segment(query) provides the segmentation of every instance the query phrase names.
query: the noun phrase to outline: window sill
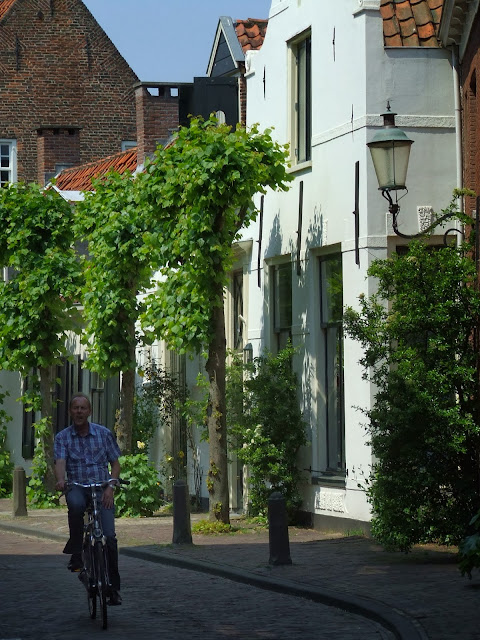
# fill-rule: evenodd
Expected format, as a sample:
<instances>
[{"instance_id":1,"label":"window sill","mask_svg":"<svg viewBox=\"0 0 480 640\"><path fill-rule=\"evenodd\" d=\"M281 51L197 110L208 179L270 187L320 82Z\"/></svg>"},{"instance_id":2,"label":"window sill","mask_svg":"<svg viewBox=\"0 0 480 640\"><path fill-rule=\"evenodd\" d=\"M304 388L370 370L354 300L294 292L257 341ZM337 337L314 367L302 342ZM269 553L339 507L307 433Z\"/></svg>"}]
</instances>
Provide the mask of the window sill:
<instances>
[{"instance_id":1,"label":"window sill","mask_svg":"<svg viewBox=\"0 0 480 640\"><path fill-rule=\"evenodd\" d=\"M311 481L312 485L317 485L331 487L345 488L346 484L346 476L339 474L323 474L320 476L312 476Z\"/></svg>"},{"instance_id":2,"label":"window sill","mask_svg":"<svg viewBox=\"0 0 480 640\"><path fill-rule=\"evenodd\" d=\"M291 173L290 174L313 169L312 168L312 160L292 165L287 169L287 173Z\"/></svg>"}]
</instances>

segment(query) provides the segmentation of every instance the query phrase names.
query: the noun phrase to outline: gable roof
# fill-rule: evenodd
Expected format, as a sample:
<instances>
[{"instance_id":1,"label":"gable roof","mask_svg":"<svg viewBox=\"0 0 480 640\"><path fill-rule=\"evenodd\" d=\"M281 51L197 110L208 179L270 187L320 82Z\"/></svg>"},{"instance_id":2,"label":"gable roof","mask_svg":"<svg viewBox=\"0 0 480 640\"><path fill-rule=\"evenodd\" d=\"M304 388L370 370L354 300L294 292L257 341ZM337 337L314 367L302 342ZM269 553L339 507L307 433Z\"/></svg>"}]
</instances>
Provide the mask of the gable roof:
<instances>
[{"instance_id":1,"label":"gable roof","mask_svg":"<svg viewBox=\"0 0 480 640\"><path fill-rule=\"evenodd\" d=\"M268 20L256 18L238 19L234 21L228 16L220 16L206 72L208 76L231 73L239 68L240 64L245 63L245 52L252 50L259 50L262 46L266 35Z\"/></svg>"},{"instance_id":2,"label":"gable roof","mask_svg":"<svg viewBox=\"0 0 480 640\"><path fill-rule=\"evenodd\" d=\"M396 47L402 46L425 47L439 47L438 32L443 8L444 0L381 0L380 10L383 22L384 45Z\"/></svg>"},{"instance_id":3,"label":"gable roof","mask_svg":"<svg viewBox=\"0 0 480 640\"><path fill-rule=\"evenodd\" d=\"M11 7L15 4L16 0L0 0L0 19L1 21Z\"/></svg>"},{"instance_id":4,"label":"gable roof","mask_svg":"<svg viewBox=\"0 0 480 640\"><path fill-rule=\"evenodd\" d=\"M56 178L55 186L56 190L63 192L67 191L72 192L88 191L92 190L92 178L101 178L111 171L115 171L121 174L127 171L134 172L137 167L137 147L126 151L120 152L97 161L63 170Z\"/></svg>"}]
</instances>

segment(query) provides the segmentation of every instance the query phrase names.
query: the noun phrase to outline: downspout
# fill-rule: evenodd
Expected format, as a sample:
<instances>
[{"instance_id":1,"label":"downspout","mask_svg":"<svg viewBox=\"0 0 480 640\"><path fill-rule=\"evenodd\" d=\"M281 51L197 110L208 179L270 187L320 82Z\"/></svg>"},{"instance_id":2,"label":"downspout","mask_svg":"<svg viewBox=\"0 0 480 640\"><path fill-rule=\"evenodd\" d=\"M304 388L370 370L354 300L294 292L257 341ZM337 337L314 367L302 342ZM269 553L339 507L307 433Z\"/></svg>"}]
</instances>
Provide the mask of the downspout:
<instances>
[{"instance_id":1,"label":"downspout","mask_svg":"<svg viewBox=\"0 0 480 640\"><path fill-rule=\"evenodd\" d=\"M461 95L459 75L459 64L457 50L457 46L452 46L452 64L453 76L454 98L455 120L456 155L457 174L456 175L456 185L459 190L463 187L463 165L462 150L461 121Z\"/></svg>"}]
</instances>

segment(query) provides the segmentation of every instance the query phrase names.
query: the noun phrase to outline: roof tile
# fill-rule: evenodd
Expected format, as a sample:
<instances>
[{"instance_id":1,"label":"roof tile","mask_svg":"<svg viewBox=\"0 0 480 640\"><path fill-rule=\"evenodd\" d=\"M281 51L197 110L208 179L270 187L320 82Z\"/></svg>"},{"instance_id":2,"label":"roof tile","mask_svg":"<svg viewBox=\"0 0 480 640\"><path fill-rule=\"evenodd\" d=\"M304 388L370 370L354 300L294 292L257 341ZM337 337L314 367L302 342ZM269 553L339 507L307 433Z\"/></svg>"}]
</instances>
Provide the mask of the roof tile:
<instances>
[{"instance_id":1,"label":"roof tile","mask_svg":"<svg viewBox=\"0 0 480 640\"><path fill-rule=\"evenodd\" d=\"M259 19L249 18L245 20L236 20L234 25L237 36L243 51L245 52L249 50L258 50L262 47L266 33L268 24L268 20L264 19Z\"/></svg>"},{"instance_id":2,"label":"roof tile","mask_svg":"<svg viewBox=\"0 0 480 640\"><path fill-rule=\"evenodd\" d=\"M428 6L423 2L412 5L412 9L414 18L417 25L421 25L432 24L432 15L430 10Z\"/></svg>"},{"instance_id":3,"label":"roof tile","mask_svg":"<svg viewBox=\"0 0 480 640\"><path fill-rule=\"evenodd\" d=\"M100 160L64 170L57 176L56 183L56 187L62 191L88 191L92 190L92 179L104 177L111 171L115 171L119 173L123 173L127 170L133 172L137 166L137 149L133 148L107 157Z\"/></svg>"},{"instance_id":4,"label":"roof tile","mask_svg":"<svg viewBox=\"0 0 480 640\"><path fill-rule=\"evenodd\" d=\"M413 16L407 20L399 21L402 39L409 38L413 35L417 33L417 26Z\"/></svg>"},{"instance_id":5,"label":"roof tile","mask_svg":"<svg viewBox=\"0 0 480 640\"><path fill-rule=\"evenodd\" d=\"M402 2L397 2L395 6L395 12L398 20L401 21L407 20L413 17L412 6L411 8L410 0L405 0Z\"/></svg>"},{"instance_id":6,"label":"roof tile","mask_svg":"<svg viewBox=\"0 0 480 640\"><path fill-rule=\"evenodd\" d=\"M413 46L440 47L437 37L438 30L443 8L444 0L381 0L380 11L383 22L384 46Z\"/></svg>"},{"instance_id":7,"label":"roof tile","mask_svg":"<svg viewBox=\"0 0 480 640\"><path fill-rule=\"evenodd\" d=\"M8 11L13 5L16 1L17 0L0 0L0 21Z\"/></svg>"}]
</instances>

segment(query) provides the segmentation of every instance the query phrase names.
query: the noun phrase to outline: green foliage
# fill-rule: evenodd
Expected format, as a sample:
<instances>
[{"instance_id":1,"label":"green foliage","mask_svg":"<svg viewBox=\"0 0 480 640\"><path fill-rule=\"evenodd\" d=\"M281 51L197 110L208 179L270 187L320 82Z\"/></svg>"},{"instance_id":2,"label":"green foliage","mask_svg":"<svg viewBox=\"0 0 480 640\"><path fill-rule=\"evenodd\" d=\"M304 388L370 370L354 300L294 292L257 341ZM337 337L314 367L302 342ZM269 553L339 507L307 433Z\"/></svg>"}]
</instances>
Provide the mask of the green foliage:
<instances>
[{"instance_id":1,"label":"green foliage","mask_svg":"<svg viewBox=\"0 0 480 640\"><path fill-rule=\"evenodd\" d=\"M266 513L269 495L274 491L281 491L285 498L290 516L294 516L301 504L299 488L301 478L296 459L300 447L306 443L305 424L298 404L298 382L290 364L295 349L289 346L275 355L268 353L256 358L251 365L244 365L239 356L235 356L227 376L227 420L231 445L239 460L248 466L249 498L249 514L261 515Z\"/></svg>"},{"instance_id":2,"label":"green foliage","mask_svg":"<svg viewBox=\"0 0 480 640\"><path fill-rule=\"evenodd\" d=\"M0 282L0 368L20 372L25 379L33 369L38 369L45 385L51 366L61 363L63 357L68 356L67 335L72 332L80 333L80 315L76 307L81 287L81 270L74 247L73 215L71 207L55 190L44 191L39 185L18 183L0 190L0 253L2 265L10 269L10 279ZM37 425L37 436L43 439L37 446L33 467L33 475L29 489L31 501L44 506L55 500L42 486L44 482L49 486L53 486L53 461L51 453L52 427L48 421ZM45 409L36 389L30 396L36 395L35 408L41 408L45 420L49 412L50 398L43 396Z\"/></svg>"},{"instance_id":3,"label":"green foliage","mask_svg":"<svg viewBox=\"0 0 480 640\"><path fill-rule=\"evenodd\" d=\"M219 521L212 521L203 519L192 524L192 533L206 535L216 535L230 533L234 532L235 530L230 524L226 524Z\"/></svg>"},{"instance_id":4,"label":"green foliage","mask_svg":"<svg viewBox=\"0 0 480 640\"><path fill-rule=\"evenodd\" d=\"M161 506L161 487L157 471L144 452L119 457L122 479L130 481L130 485L122 486L121 490L116 492L115 499L116 515L133 517L142 516L152 516Z\"/></svg>"},{"instance_id":5,"label":"green foliage","mask_svg":"<svg viewBox=\"0 0 480 640\"><path fill-rule=\"evenodd\" d=\"M79 331L79 315L74 306L80 296L81 270L74 251L73 216L70 205L54 190L44 191L38 186L19 183L0 190L0 254L3 266L12 268L13 277L5 282L0 282L0 360L2 368L22 372L25 376L32 367L46 367L59 362L67 353L65 336L70 331Z\"/></svg>"},{"instance_id":6,"label":"green foliage","mask_svg":"<svg viewBox=\"0 0 480 640\"><path fill-rule=\"evenodd\" d=\"M248 131L240 127L235 130L228 126L219 124L214 118L205 121L193 117L189 127L181 127L173 144L165 148L159 148L151 162L147 161L145 173L137 177L136 181L145 203L143 208L151 217L151 231L144 236L147 252L154 260L164 279L147 299L142 322L146 332L152 337L160 336L166 340L170 348L183 352L191 350L200 352L213 336L211 321L213 308L223 305L222 291L232 259L232 245L241 227L247 227L257 214L252 205L252 198L257 192L265 193L266 187L286 190L291 177L286 172L287 149L272 140L270 130L260 134L256 126Z\"/></svg>"},{"instance_id":7,"label":"green foliage","mask_svg":"<svg viewBox=\"0 0 480 640\"><path fill-rule=\"evenodd\" d=\"M150 396L149 389L144 387L138 386L136 392L134 404L134 410L132 436L132 453L144 453L148 454L150 443L160 423L160 419L158 409L153 398Z\"/></svg>"},{"instance_id":8,"label":"green foliage","mask_svg":"<svg viewBox=\"0 0 480 640\"><path fill-rule=\"evenodd\" d=\"M8 422L11 422L11 417L2 409L0 409L0 498L7 497L11 495L13 481L12 476L14 466L11 460L11 456L6 444ZM2 402L6 394L0 392L0 402Z\"/></svg>"},{"instance_id":9,"label":"green foliage","mask_svg":"<svg viewBox=\"0 0 480 640\"><path fill-rule=\"evenodd\" d=\"M84 201L77 206L76 231L79 236L88 242L89 257L83 260L85 283L83 291L84 315L86 326L84 337L89 346L87 366L105 377L109 377L121 371L135 368L135 347L138 337L135 333L135 324L143 306L138 294L144 291L150 284L152 273L150 256L144 249L143 237L147 229L144 212L139 203L136 182L129 173L122 174L110 173L103 181L93 181L95 192L86 192Z\"/></svg>"},{"instance_id":10,"label":"green foliage","mask_svg":"<svg viewBox=\"0 0 480 640\"><path fill-rule=\"evenodd\" d=\"M52 430L51 418L43 418L36 421L34 425L37 441L31 466L32 474L28 483L26 491L29 504L37 508L49 508L59 506L59 497L58 493L50 492L46 486L45 478L49 469L49 462L46 457L45 444L47 433Z\"/></svg>"},{"instance_id":11,"label":"green foliage","mask_svg":"<svg viewBox=\"0 0 480 640\"><path fill-rule=\"evenodd\" d=\"M468 246L431 249L422 242L410 243L408 255L375 261L369 270L369 275L378 278L378 292L369 298L360 297L360 310L347 309L344 319L346 332L361 343L365 353L361 360L366 377L376 385L377 391L372 409L364 412L368 419L367 427L375 463L365 488L372 507L372 533L386 548L407 551L416 543L430 541L454 544L461 539L478 502L479 391L477 334L480 317L480 296L475 285L475 266L468 252Z\"/></svg>"},{"instance_id":12,"label":"green foliage","mask_svg":"<svg viewBox=\"0 0 480 640\"><path fill-rule=\"evenodd\" d=\"M466 575L471 579L473 569L480 568L480 510L471 520L469 524L473 531L470 535L465 537L461 542L459 546L459 568L463 576Z\"/></svg>"}]
</instances>

